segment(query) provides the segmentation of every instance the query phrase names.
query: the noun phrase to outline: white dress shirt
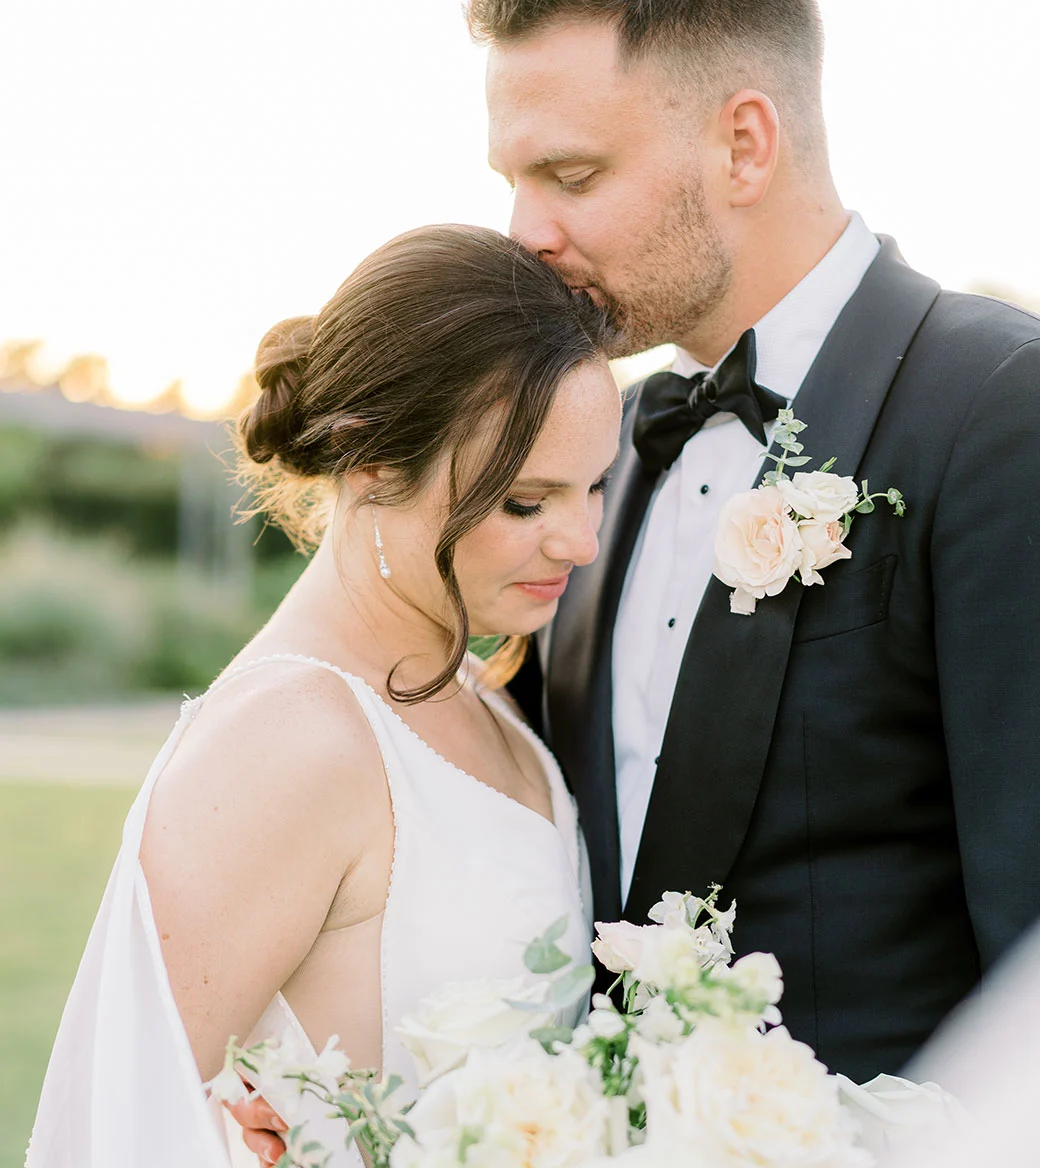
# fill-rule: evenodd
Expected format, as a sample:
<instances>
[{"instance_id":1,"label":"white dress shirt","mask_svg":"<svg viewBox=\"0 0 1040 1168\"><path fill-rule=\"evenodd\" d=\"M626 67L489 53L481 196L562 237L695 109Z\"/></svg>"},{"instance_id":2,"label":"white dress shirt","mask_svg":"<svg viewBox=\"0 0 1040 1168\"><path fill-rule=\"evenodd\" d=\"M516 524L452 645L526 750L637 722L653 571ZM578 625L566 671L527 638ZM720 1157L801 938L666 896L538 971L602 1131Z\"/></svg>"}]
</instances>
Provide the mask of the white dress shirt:
<instances>
[{"instance_id":1,"label":"white dress shirt","mask_svg":"<svg viewBox=\"0 0 1040 1168\"><path fill-rule=\"evenodd\" d=\"M615 626L612 661L614 746L620 833L622 899L627 898L672 698L686 644L713 567L715 531L721 507L728 498L753 486L761 467L764 449L733 414L719 413L689 440L654 492L629 564ZM879 243L855 212L843 234L817 266L755 325L757 350L756 380L792 402L834 323L879 250ZM706 368L680 349L672 368L686 377Z\"/></svg>"}]
</instances>

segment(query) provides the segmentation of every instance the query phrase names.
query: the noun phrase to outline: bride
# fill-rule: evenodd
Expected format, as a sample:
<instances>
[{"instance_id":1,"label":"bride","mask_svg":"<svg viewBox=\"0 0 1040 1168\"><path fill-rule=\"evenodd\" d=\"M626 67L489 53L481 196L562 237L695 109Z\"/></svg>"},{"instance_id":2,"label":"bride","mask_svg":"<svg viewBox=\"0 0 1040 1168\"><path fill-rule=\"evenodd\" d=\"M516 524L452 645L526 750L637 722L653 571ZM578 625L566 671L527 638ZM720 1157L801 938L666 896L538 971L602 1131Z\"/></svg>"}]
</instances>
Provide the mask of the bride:
<instances>
[{"instance_id":1,"label":"bride","mask_svg":"<svg viewBox=\"0 0 1040 1168\"><path fill-rule=\"evenodd\" d=\"M394 1024L445 981L521 974L524 945L562 915L571 921L561 946L580 959L590 940L585 865L575 810L553 759L496 690L520 661L524 637L550 620L571 569L595 557L605 474L616 453L621 402L602 352L607 329L598 311L526 251L490 230L445 226L417 230L392 241L363 262L316 317L287 320L265 336L256 359L262 395L238 426L264 509L301 541L324 529L315 556L277 611L205 695L187 703L127 819L122 847L64 1014L48 1069L27 1168L226 1168L242 1136L221 1134L202 1084L218 1072L229 1036L293 1038L313 1052L335 1033L354 1064L412 1075ZM507 635L485 667L465 651L471 635ZM357 1152L340 1149L333 1163L357 1163Z\"/></svg>"}]
</instances>

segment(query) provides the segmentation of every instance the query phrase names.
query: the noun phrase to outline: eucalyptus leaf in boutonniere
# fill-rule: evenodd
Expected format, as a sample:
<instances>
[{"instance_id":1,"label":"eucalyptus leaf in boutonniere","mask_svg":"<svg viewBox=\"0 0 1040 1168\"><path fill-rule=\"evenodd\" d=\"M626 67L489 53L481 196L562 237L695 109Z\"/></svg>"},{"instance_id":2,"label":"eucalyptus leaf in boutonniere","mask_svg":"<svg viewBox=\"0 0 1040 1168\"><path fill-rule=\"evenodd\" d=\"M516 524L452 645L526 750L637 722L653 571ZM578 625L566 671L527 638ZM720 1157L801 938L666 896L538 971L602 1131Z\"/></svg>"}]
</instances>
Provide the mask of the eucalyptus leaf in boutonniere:
<instances>
[{"instance_id":1,"label":"eucalyptus leaf in boutonniere","mask_svg":"<svg viewBox=\"0 0 1040 1168\"><path fill-rule=\"evenodd\" d=\"M776 463L756 489L733 496L722 508L715 543L715 576L732 589L730 611L747 616L754 612L758 600L779 594L793 577L805 586L825 583L819 572L837 561L853 557L845 542L855 516L875 511L877 499L889 503L899 517L906 511L902 493L894 487L871 494L866 479L859 485L850 477L833 474L834 457L816 471L797 471L790 477L786 469L806 466L811 462L797 436L807 428L789 409L780 411L773 440L781 453L768 452L765 457Z\"/></svg>"}]
</instances>

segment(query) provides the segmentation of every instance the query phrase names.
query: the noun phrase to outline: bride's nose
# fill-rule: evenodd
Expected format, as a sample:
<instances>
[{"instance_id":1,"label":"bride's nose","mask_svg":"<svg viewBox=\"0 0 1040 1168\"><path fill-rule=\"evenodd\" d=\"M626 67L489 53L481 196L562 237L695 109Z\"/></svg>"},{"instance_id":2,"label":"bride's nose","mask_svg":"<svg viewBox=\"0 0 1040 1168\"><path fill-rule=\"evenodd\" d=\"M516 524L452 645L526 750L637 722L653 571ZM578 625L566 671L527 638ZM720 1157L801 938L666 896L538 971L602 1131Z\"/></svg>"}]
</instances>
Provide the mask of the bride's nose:
<instances>
[{"instance_id":1,"label":"bride's nose","mask_svg":"<svg viewBox=\"0 0 1040 1168\"><path fill-rule=\"evenodd\" d=\"M586 507L576 509L564 516L543 541L543 553L550 559L558 561L569 561L579 567L595 560L598 550L598 515L593 514Z\"/></svg>"}]
</instances>

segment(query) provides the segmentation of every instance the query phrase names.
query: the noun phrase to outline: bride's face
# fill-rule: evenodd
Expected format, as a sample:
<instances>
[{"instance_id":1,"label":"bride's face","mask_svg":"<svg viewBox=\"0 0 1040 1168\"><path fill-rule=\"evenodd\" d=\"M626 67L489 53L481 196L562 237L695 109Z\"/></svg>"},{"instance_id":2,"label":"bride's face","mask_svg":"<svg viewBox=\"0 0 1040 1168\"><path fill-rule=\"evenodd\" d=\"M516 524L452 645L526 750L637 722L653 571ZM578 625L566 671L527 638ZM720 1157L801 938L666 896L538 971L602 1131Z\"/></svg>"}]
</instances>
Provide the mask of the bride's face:
<instances>
[{"instance_id":1,"label":"bride's face","mask_svg":"<svg viewBox=\"0 0 1040 1168\"><path fill-rule=\"evenodd\" d=\"M591 562L597 553L605 476L617 453L621 410L620 395L605 360L580 365L562 380L545 424L508 495L496 511L455 544L455 571L474 635L527 634L551 620L573 567ZM445 463L428 488L410 507L379 509L393 591L413 609L447 621L452 620L434 558L437 542L447 514L448 474ZM479 450L480 434L475 435L475 449Z\"/></svg>"},{"instance_id":2,"label":"bride's face","mask_svg":"<svg viewBox=\"0 0 1040 1168\"><path fill-rule=\"evenodd\" d=\"M550 621L573 567L590 563L597 555L606 474L617 454L621 409L620 395L605 360L586 363L571 372L561 383L545 425L510 492L497 511L459 541L455 549L455 569L474 635L530 633Z\"/></svg>"}]
</instances>

